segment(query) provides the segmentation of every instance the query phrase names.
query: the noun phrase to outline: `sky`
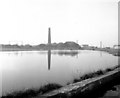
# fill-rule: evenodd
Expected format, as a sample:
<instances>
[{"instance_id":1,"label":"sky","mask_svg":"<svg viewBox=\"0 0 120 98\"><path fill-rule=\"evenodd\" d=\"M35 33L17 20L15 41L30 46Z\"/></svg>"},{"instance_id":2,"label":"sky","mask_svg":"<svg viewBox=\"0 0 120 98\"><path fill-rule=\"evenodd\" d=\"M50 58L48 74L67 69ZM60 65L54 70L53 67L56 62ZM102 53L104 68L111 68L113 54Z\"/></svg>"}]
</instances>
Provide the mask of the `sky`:
<instances>
[{"instance_id":1,"label":"sky","mask_svg":"<svg viewBox=\"0 0 120 98\"><path fill-rule=\"evenodd\" d=\"M103 46L106 47L111 47L116 44L118 44L118 0L0 0L0 44L28 44L35 45L48 42L48 29L50 26L51 30L51 39L52 43L57 42L55 43L61 42L72 41L77 42L81 45L83 44L87 44L96 46L100 46L100 41L102 41Z\"/></svg>"}]
</instances>

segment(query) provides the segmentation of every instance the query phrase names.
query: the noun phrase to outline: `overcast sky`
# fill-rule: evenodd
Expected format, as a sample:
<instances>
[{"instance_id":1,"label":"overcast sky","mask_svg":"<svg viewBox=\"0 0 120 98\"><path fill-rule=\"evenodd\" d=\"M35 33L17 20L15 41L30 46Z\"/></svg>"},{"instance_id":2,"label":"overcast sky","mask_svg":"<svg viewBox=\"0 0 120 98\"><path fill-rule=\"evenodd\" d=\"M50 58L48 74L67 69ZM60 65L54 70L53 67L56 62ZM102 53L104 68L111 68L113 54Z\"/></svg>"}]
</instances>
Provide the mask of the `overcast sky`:
<instances>
[{"instance_id":1,"label":"overcast sky","mask_svg":"<svg viewBox=\"0 0 120 98\"><path fill-rule=\"evenodd\" d=\"M36 45L42 43L47 43L48 38L48 27L51 27L51 31L52 43L55 42L75 41L76 43L77 39L80 45L83 44L87 44L97 46L99 46L101 40L104 46L113 46L113 45L118 43L118 0L0 0L0 44L8 44L9 42L12 44L17 44L15 43L21 44L23 41L23 44L29 44Z\"/></svg>"}]
</instances>

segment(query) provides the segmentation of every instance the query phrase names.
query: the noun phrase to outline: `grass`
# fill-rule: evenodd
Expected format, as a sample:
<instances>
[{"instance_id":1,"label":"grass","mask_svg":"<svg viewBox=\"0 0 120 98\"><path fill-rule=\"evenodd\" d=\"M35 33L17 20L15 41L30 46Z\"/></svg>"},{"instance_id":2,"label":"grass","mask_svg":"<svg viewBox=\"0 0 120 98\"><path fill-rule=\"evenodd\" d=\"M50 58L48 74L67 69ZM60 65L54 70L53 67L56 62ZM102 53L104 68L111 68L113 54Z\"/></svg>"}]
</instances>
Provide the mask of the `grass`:
<instances>
[{"instance_id":1,"label":"grass","mask_svg":"<svg viewBox=\"0 0 120 98\"><path fill-rule=\"evenodd\" d=\"M89 73L79 77L78 79L74 79L73 82L74 83L79 82L83 80L84 80L95 77L99 76L104 74L104 71L100 70L97 71L92 73Z\"/></svg>"},{"instance_id":2,"label":"grass","mask_svg":"<svg viewBox=\"0 0 120 98\"><path fill-rule=\"evenodd\" d=\"M57 89L63 86L61 86L61 85L53 83L54 84L48 84L44 86L39 88L40 89L28 89L24 91L17 91L7 94L1 97L4 98L30 98L34 96L34 97L38 95L39 94L43 94L52 90Z\"/></svg>"},{"instance_id":3,"label":"grass","mask_svg":"<svg viewBox=\"0 0 120 98\"><path fill-rule=\"evenodd\" d=\"M54 83L50 84L48 84L39 88L40 89L29 89L21 91L17 91L10 93L9 93L5 95L1 97L3 98L29 98L34 97L38 95L41 95L48 92L62 87L61 85ZM110 68L108 68L104 70L99 70L95 72L89 73L79 77L78 79L74 79L72 83L80 82L80 81L91 78L99 76L104 74L110 71L112 71L116 69L116 68L120 68L120 65ZM69 83L71 82L67 83L67 85L71 84Z\"/></svg>"},{"instance_id":4,"label":"grass","mask_svg":"<svg viewBox=\"0 0 120 98\"><path fill-rule=\"evenodd\" d=\"M118 68L120 68L120 65L118 65L111 68L108 68L104 70L99 70L95 72L84 74L86 75L81 76L78 78L73 80L73 83L79 82L83 80L91 78L101 76L99 75L104 75L106 73L114 70ZM67 82L67 84L68 84L68 83Z\"/></svg>"}]
</instances>

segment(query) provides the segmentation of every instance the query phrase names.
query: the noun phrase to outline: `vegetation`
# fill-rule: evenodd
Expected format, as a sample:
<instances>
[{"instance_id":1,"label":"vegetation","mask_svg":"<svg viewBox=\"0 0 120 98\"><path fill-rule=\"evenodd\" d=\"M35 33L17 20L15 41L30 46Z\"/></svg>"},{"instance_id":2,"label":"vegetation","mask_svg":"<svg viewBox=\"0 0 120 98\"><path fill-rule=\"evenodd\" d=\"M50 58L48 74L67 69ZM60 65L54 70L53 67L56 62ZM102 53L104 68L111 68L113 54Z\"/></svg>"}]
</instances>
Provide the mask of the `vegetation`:
<instances>
[{"instance_id":1,"label":"vegetation","mask_svg":"<svg viewBox=\"0 0 120 98\"><path fill-rule=\"evenodd\" d=\"M70 41L63 43L53 43L50 45L46 44L42 44L33 46L28 44L26 45L16 45L18 44L12 45L8 44L8 45L0 45L1 46L2 46L2 51L25 51L40 50L44 50L53 49L57 49L62 50L60 49L64 50L62 49L75 50L73 49L77 50L81 48L80 45L74 42Z\"/></svg>"},{"instance_id":2,"label":"vegetation","mask_svg":"<svg viewBox=\"0 0 120 98\"><path fill-rule=\"evenodd\" d=\"M41 95L50 91L53 90L63 87L61 85L53 83L54 84L48 84L44 86L39 88L40 89L28 89L24 91L18 91L4 95L4 96L1 97L3 98L29 98L34 97L38 95ZM99 70L95 72L86 74L82 76L81 75L79 79L75 79L74 78L73 83L79 82L83 80L95 77L102 75L110 71L112 71L116 69L116 68L120 68L120 65L110 68L105 69L107 70ZM67 85L71 83L70 82L68 83L67 84Z\"/></svg>"},{"instance_id":3,"label":"vegetation","mask_svg":"<svg viewBox=\"0 0 120 98\"><path fill-rule=\"evenodd\" d=\"M73 83L79 82L83 80L91 78L101 76L99 75L104 75L106 73L110 71L112 71L118 68L120 68L120 65L117 65L117 66L110 68L108 68L104 70L99 70L95 72L84 74L86 75L81 76L77 79L75 79L74 78Z\"/></svg>"},{"instance_id":4,"label":"vegetation","mask_svg":"<svg viewBox=\"0 0 120 98\"><path fill-rule=\"evenodd\" d=\"M30 98L34 96L37 96L39 94L43 94L50 91L54 89L59 89L57 88L63 87L61 85L53 83L54 84L48 84L44 86L39 88L40 89L28 89L24 91L18 91L7 94L1 97L4 98Z\"/></svg>"}]
</instances>

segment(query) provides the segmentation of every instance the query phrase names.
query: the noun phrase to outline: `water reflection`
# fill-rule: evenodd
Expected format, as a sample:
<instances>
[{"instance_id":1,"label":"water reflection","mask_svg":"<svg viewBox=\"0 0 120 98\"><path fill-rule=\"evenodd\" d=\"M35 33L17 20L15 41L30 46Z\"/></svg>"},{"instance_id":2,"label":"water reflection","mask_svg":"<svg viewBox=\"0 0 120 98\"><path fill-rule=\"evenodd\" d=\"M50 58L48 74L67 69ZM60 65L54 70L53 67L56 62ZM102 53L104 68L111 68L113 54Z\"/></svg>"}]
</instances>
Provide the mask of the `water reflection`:
<instances>
[{"instance_id":1,"label":"water reflection","mask_svg":"<svg viewBox=\"0 0 120 98\"><path fill-rule=\"evenodd\" d=\"M73 58L75 55L77 59L78 57L79 52L77 51L57 51L51 52L51 49L48 49L48 54L47 52L48 56L48 70L50 70L51 62L51 53L54 54L58 54L60 56L64 56L62 55L68 56L72 56Z\"/></svg>"},{"instance_id":2,"label":"water reflection","mask_svg":"<svg viewBox=\"0 0 120 98\"><path fill-rule=\"evenodd\" d=\"M76 56L80 53L77 51L58 51L58 53L57 54L61 56L65 55L66 56L73 56L71 57Z\"/></svg>"},{"instance_id":3,"label":"water reflection","mask_svg":"<svg viewBox=\"0 0 120 98\"><path fill-rule=\"evenodd\" d=\"M48 53L48 70L50 70L51 60L51 50L49 48Z\"/></svg>"},{"instance_id":4,"label":"water reflection","mask_svg":"<svg viewBox=\"0 0 120 98\"><path fill-rule=\"evenodd\" d=\"M18 56L22 56L23 54L23 52L19 51L12 51L8 52L4 52L9 56L15 56L13 55Z\"/></svg>"},{"instance_id":5,"label":"water reflection","mask_svg":"<svg viewBox=\"0 0 120 98\"><path fill-rule=\"evenodd\" d=\"M102 57L102 51L100 51L100 57Z\"/></svg>"},{"instance_id":6,"label":"water reflection","mask_svg":"<svg viewBox=\"0 0 120 98\"><path fill-rule=\"evenodd\" d=\"M13 52L0 52L0 77L1 75L0 80L2 79L2 81L0 81L0 88L2 87L2 89L0 89L0 95L3 93L4 94L8 92L20 90L20 91L25 88L36 88L44 85L47 83L55 83L63 85L65 85L69 82L73 80L73 79L81 76L87 73L93 72L98 70L101 69L101 70L104 69L111 67L112 67L118 64L118 57L112 55L107 53L102 52L102 57L99 56L101 55L99 51L79 50L80 51L74 50L52 50L48 49L50 50L40 51L20 51L17 53ZM8 53L10 53L11 56L8 55ZM22 56L18 56L21 54L22 52ZM51 71L51 67L52 65L52 69ZM78 55L78 59L77 57Z\"/></svg>"}]
</instances>

